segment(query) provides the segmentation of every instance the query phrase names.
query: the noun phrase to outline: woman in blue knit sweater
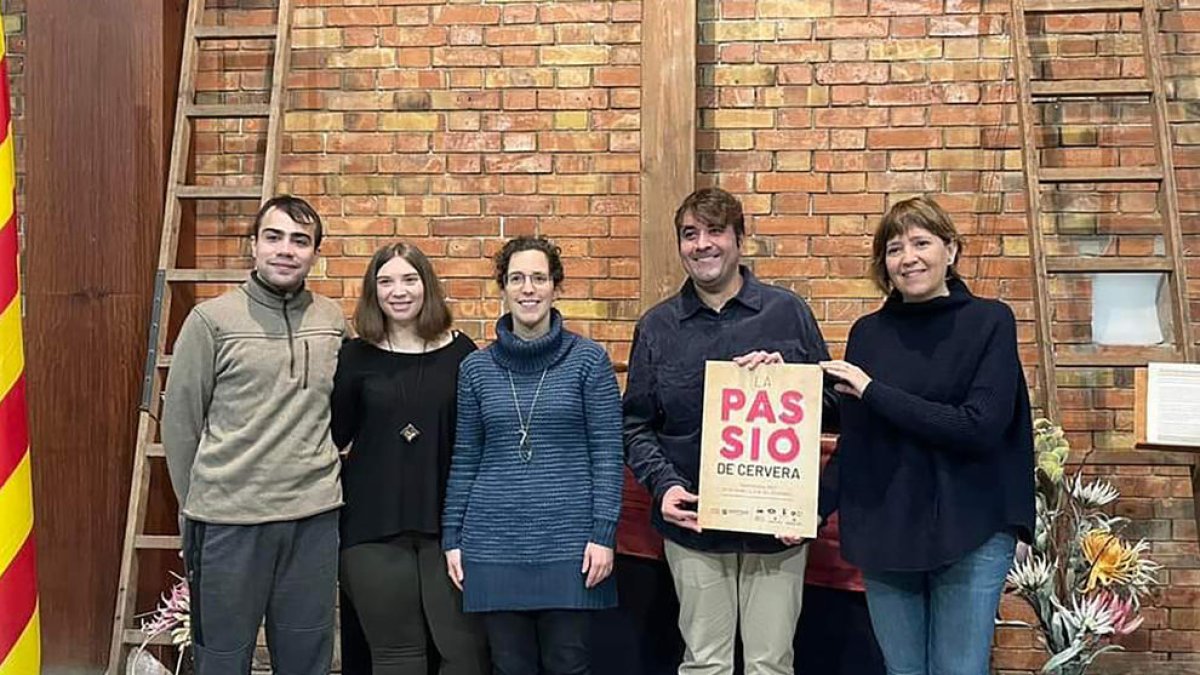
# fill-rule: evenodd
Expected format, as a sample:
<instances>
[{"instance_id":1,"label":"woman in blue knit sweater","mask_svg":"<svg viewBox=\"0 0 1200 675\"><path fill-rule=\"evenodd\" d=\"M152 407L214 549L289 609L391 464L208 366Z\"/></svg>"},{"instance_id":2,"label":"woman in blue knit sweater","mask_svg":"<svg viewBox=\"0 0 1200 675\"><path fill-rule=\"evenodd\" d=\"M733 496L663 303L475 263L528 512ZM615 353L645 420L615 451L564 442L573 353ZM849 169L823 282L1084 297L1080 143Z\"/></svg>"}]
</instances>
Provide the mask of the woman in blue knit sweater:
<instances>
[{"instance_id":1,"label":"woman in blue knit sweater","mask_svg":"<svg viewBox=\"0 0 1200 675\"><path fill-rule=\"evenodd\" d=\"M822 480L822 515L839 509L842 556L863 570L871 620L890 675L987 675L994 619L1017 538L1030 541L1034 517L1033 448L1028 391L1018 355L1015 317L1007 304L973 296L953 269L962 241L946 212L931 199L919 197L896 203L881 221L873 240L873 267L876 282L890 295L881 309L858 320L849 334L845 360L822 363L844 395L839 447Z\"/></svg>"},{"instance_id":2,"label":"woman in blue knit sweater","mask_svg":"<svg viewBox=\"0 0 1200 675\"><path fill-rule=\"evenodd\" d=\"M590 611L616 606L616 587L611 577L615 531L620 509L623 455L619 393L611 362L601 345L564 329L561 315L552 307L564 277L559 249L544 238L521 237L509 241L496 256L495 276L509 310L496 324L497 341L464 359L459 373L457 432L443 515L443 542L450 579L464 591L464 611L481 613L497 675L573 675L589 673L586 641Z\"/></svg>"}]
</instances>

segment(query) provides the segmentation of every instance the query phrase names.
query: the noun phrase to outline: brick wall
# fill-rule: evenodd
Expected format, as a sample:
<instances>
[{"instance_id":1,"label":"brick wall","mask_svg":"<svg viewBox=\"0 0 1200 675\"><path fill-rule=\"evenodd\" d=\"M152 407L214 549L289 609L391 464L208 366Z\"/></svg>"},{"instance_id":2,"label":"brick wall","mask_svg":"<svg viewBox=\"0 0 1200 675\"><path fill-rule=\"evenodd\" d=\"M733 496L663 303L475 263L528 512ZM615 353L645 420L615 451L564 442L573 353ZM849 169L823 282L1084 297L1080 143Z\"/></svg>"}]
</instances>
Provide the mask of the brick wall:
<instances>
[{"instance_id":1,"label":"brick wall","mask_svg":"<svg viewBox=\"0 0 1200 675\"><path fill-rule=\"evenodd\" d=\"M448 287L460 325L474 337L485 337L500 309L487 258L508 235L537 232L554 237L566 254L567 281L560 306L574 328L603 342L623 361L638 311L640 2L613 1L297 0L281 187L312 199L330 226L315 287L352 307L367 258L377 246L399 237L415 241L433 258ZM1018 314L1024 362L1035 365L1032 295L1006 2L995 0L699 0L699 183L720 185L742 197L749 215L747 249L757 274L808 297L835 352L840 352L851 323L879 302L865 274L871 229L889 203L916 193L935 193L969 238L962 270L977 293L1005 298ZM1174 99L1170 108L1191 278L1192 316L1200 319L1200 43L1200 12L1180 0L1163 15L1163 42ZM1057 191L1044 226L1054 251L1143 256L1153 250L1158 209L1144 186L1113 185L1098 189ZM1065 166L1152 164L1147 112L1129 104L1073 104L1044 112L1044 163ZM1110 77L1138 75L1140 42L1132 17L1072 18L1038 24L1039 77ZM1119 508L1160 553L1196 553L1196 535L1186 466L1098 466L1125 494ZM1062 421L1079 451L1127 451L1132 443L1132 375L1130 369L1069 369L1060 373ZM1124 644L1162 660L1200 660L1200 579L1196 571L1170 570L1163 589L1149 604L1147 624ZM205 101L260 101L269 80L269 43L244 41L213 45L204 52L200 85ZM213 123L197 134L198 182L251 183L265 137L261 122ZM196 256L200 266L244 266L247 205L223 204L197 214ZM1091 340L1089 280L1055 280L1056 337L1067 344ZM999 633L996 664L1004 673L1034 669L1042 662L1028 630L1005 628ZM273 16L255 0L215 0L214 20L270 22ZM1010 602L1005 614L1020 617L1022 608Z\"/></svg>"},{"instance_id":2,"label":"brick wall","mask_svg":"<svg viewBox=\"0 0 1200 675\"><path fill-rule=\"evenodd\" d=\"M24 193L25 171L24 142L25 136L24 123L25 84L24 71L26 25L25 0L0 0L0 13L3 17L10 91L12 120L16 155L17 173L17 205L19 233L24 233Z\"/></svg>"}]
</instances>

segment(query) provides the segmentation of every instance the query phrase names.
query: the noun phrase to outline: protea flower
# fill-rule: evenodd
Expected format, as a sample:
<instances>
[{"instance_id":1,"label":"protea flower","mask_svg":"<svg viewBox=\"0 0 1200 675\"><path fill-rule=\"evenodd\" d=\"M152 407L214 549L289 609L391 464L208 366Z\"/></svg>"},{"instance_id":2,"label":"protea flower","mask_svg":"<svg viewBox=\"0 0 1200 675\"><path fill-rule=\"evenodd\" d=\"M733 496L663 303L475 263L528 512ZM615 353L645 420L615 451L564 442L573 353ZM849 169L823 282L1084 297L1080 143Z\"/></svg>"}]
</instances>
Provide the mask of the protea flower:
<instances>
[{"instance_id":1,"label":"protea flower","mask_svg":"<svg viewBox=\"0 0 1200 675\"><path fill-rule=\"evenodd\" d=\"M1099 585L1106 587L1114 583L1126 584L1132 581L1139 571L1139 549L1127 547L1120 538L1110 532L1094 529L1083 536L1081 547L1085 558L1090 566L1086 591L1090 593Z\"/></svg>"},{"instance_id":2,"label":"protea flower","mask_svg":"<svg viewBox=\"0 0 1200 675\"><path fill-rule=\"evenodd\" d=\"M1099 594L1101 601L1112 617L1113 628L1115 633L1122 635L1127 635L1133 632L1144 622L1144 617L1138 616L1138 610L1131 598L1122 598L1119 594L1106 590Z\"/></svg>"},{"instance_id":3,"label":"protea flower","mask_svg":"<svg viewBox=\"0 0 1200 675\"><path fill-rule=\"evenodd\" d=\"M1035 554L1025 559L1014 563L1007 576L1007 581L1023 593L1033 594L1050 582L1053 572L1053 568L1048 559Z\"/></svg>"},{"instance_id":4,"label":"protea flower","mask_svg":"<svg viewBox=\"0 0 1200 675\"><path fill-rule=\"evenodd\" d=\"M1071 635L1091 634L1096 636L1109 635L1115 633L1113 610L1109 608L1100 594L1083 597L1082 601L1079 596L1072 596L1070 609L1063 607L1056 599L1052 598L1052 602L1057 608L1062 621L1069 625Z\"/></svg>"},{"instance_id":5,"label":"protea flower","mask_svg":"<svg viewBox=\"0 0 1200 675\"><path fill-rule=\"evenodd\" d=\"M1077 477L1071 486L1071 495L1083 508L1099 508L1116 500L1119 496L1119 492L1108 481L1097 480L1084 485L1082 479Z\"/></svg>"},{"instance_id":6,"label":"protea flower","mask_svg":"<svg viewBox=\"0 0 1200 675\"><path fill-rule=\"evenodd\" d=\"M169 595L165 594L161 595L161 603L148 620L143 620L141 630L149 639L166 632L170 633L174 644L184 646L190 645L190 595L186 581L180 579L172 588Z\"/></svg>"}]
</instances>

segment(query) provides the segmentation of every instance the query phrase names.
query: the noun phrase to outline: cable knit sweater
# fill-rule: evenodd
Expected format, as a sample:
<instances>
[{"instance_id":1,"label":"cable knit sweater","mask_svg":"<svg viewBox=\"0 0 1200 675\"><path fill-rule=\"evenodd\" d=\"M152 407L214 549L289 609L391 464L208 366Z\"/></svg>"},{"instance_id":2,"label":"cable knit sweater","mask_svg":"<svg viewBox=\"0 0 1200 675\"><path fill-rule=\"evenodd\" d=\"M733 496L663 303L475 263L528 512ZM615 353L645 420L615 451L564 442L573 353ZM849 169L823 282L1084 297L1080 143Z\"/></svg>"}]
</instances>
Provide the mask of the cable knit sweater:
<instances>
[{"instance_id":1,"label":"cable knit sweater","mask_svg":"<svg viewBox=\"0 0 1200 675\"><path fill-rule=\"evenodd\" d=\"M554 310L548 334L528 342L513 335L511 314L498 320L496 342L464 359L459 373L457 431L443 514L443 548L461 548L464 568L464 612L554 609L598 609L616 606L616 589L612 577L588 590L581 572L585 547L590 542L613 548L621 498L623 457L619 392L611 362L601 345L563 329L561 316ZM519 451L520 427L517 409L529 425L532 455L526 462Z\"/></svg>"}]
</instances>

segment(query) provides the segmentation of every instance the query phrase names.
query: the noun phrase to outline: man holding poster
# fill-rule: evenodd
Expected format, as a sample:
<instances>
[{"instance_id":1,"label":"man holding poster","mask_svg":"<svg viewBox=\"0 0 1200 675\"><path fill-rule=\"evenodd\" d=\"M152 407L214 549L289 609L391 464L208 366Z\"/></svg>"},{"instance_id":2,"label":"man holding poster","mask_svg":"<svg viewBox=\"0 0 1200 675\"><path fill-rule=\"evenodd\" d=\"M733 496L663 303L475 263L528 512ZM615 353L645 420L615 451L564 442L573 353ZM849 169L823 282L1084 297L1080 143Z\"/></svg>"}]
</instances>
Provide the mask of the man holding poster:
<instances>
[{"instance_id":1,"label":"man holding poster","mask_svg":"<svg viewBox=\"0 0 1200 675\"><path fill-rule=\"evenodd\" d=\"M688 196L674 215L680 258L688 277L680 292L648 311L639 321L634 337L624 401L624 427L627 461L636 478L652 493L657 506L651 513L652 522L665 538L665 552L680 602L679 626L687 646L680 672L725 675L734 673L735 637L740 620L746 675L791 675L793 664L792 641L800 610L807 550L791 528L781 526L775 535L701 529L698 520L702 421L706 361L730 361L749 372L764 364L813 363L828 359L828 351L811 311L803 300L787 289L763 284L740 262L745 223L740 202L724 190L706 187ZM826 389L822 394L826 426L836 418L836 394ZM796 416L781 399L774 414Z\"/></svg>"}]
</instances>

